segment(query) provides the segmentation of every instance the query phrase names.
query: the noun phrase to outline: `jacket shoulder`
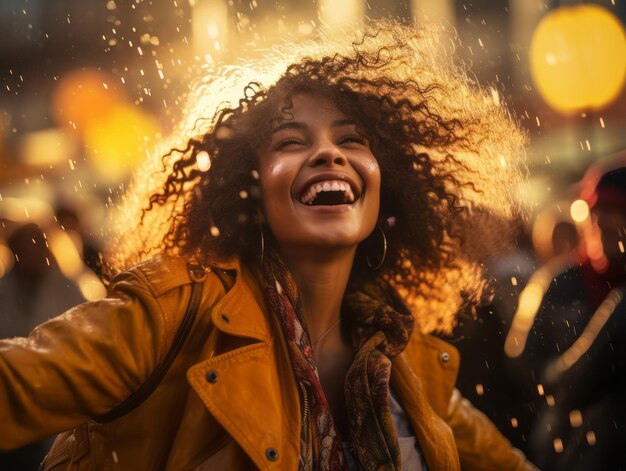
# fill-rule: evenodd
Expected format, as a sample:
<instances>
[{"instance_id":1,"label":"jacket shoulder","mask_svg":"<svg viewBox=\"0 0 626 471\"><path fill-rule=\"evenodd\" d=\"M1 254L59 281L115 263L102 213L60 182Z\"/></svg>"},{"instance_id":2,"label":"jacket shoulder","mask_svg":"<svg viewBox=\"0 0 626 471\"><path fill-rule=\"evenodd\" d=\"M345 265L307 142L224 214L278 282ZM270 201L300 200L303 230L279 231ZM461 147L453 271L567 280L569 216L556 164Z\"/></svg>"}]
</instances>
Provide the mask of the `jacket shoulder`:
<instances>
[{"instance_id":1,"label":"jacket shoulder","mask_svg":"<svg viewBox=\"0 0 626 471\"><path fill-rule=\"evenodd\" d=\"M167 292L178 287L192 283L189 267L190 260L186 258L177 256L163 254L159 254L151 259L141 262L131 267L125 271L115 276L112 281L112 285L117 285L138 280L148 289L155 298L161 296Z\"/></svg>"}]
</instances>

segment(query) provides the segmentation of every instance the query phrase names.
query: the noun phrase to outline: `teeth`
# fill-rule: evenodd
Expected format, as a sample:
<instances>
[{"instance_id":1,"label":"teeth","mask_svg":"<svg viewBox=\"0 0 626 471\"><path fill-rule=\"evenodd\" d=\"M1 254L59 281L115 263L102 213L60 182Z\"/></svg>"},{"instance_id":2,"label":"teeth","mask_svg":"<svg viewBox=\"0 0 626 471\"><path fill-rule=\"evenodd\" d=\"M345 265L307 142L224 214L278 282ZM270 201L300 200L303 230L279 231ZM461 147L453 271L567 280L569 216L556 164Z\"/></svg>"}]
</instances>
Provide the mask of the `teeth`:
<instances>
[{"instance_id":1,"label":"teeth","mask_svg":"<svg viewBox=\"0 0 626 471\"><path fill-rule=\"evenodd\" d=\"M349 184L346 182L338 180L334 180L332 181L328 181L315 183L310 186L309 189L302 193L300 199L301 203L311 205L318 194L324 191L342 191L344 195L344 199L346 203L353 203L355 199L354 194Z\"/></svg>"}]
</instances>

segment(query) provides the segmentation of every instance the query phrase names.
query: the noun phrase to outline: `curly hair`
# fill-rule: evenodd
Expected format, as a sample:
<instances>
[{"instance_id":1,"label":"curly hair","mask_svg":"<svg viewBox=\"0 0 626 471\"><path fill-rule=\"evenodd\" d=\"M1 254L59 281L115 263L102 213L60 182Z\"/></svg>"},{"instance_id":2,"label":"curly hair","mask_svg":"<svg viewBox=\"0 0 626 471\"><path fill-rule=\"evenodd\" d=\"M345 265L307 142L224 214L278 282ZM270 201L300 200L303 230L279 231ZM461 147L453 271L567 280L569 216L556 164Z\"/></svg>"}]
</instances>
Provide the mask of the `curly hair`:
<instances>
[{"instance_id":1,"label":"curly hair","mask_svg":"<svg viewBox=\"0 0 626 471\"><path fill-rule=\"evenodd\" d=\"M223 103L202 131L187 141L183 148L171 150L164 158L161 173L166 176L159 189L151 191L141 214L142 225L153 225L146 216L159 211L170 215L157 244L140 243L144 257L158 251L203 257L209 261L237 257L249 265L259 260L261 218L256 150L265 142L274 122L289 113L293 96L304 93L330 99L342 113L354 120L367 138L381 168L381 204L379 223L386 234L388 249L384 264L375 272L366 267L365 257L378 261L381 257L377 230L359 246L352 278L353 283L376 278L392 285L412 307L422 331L450 332L459 309L481 302L487 291L484 262L505 248L512 236L512 218L518 208L512 191L522 177L518 165L523 154L524 136L498 100L496 92L480 89L446 57L438 53L441 46L431 32L386 21L369 25L349 48L323 40L291 57L292 61L269 85L257 80L246 84L236 105ZM198 167L199 156L211 159L208 170Z\"/></svg>"}]
</instances>

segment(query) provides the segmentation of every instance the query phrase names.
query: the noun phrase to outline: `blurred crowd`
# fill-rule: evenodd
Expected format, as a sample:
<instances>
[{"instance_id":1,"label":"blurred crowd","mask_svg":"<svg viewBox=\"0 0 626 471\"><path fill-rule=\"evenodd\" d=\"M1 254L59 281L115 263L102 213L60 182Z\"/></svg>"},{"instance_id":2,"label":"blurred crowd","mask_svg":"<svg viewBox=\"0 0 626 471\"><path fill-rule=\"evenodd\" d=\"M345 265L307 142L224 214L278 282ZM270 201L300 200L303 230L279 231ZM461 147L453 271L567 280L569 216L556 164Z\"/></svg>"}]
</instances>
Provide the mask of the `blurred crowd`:
<instances>
[{"instance_id":1,"label":"blurred crowd","mask_svg":"<svg viewBox=\"0 0 626 471\"><path fill-rule=\"evenodd\" d=\"M458 386L462 393L495 422L500 430L543 470L625 469L626 460L620 449L626 444L626 302L623 297L626 287L626 157L624 153L588 169L581 181L572 187L569 199L556 202L534 215L531 222L520 221L515 250L491 263L495 296L489 305L461 315L451 340L463 354ZM0 337L26 336L35 326L81 302L101 298L106 291L98 279L100 245L85 227L85 214L77 207L60 203L33 217L16 218L5 199L0 209ZM49 440L0 457L1 469L34 469L50 444Z\"/></svg>"},{"instance_id":2,"label":"blurred crowd","mask_svg":"<svg viewBox=\"0 0 626 471\"><path fill-rule=\"evenodd\" d=\"M626 456L622 453L626 440L626 302L624 296L626 289L626 154L622 153L601 165L589 168L580 182L571 188L571 200L555 202L535 216L530 229L522 223L516 251L507 257L492 261L495 295L491 304L470 315L462 316L452 340L461 351L462 363L457 387L478 407L495 422L499 429L542 470L611 470L626 469Z\"/></svg>"}]
</instances>

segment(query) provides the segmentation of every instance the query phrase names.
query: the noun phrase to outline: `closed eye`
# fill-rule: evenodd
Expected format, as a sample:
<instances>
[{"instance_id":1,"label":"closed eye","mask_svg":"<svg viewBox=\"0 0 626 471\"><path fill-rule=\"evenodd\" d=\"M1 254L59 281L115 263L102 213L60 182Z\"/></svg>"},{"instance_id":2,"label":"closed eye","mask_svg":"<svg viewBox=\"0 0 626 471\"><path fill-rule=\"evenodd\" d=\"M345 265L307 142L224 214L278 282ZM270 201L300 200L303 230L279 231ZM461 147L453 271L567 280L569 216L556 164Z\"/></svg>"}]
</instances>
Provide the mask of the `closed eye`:
<instances>
[{"instance_id":1,"label":"closed eye","mask_svg":"<svg viewBox=\"0 0 626 471\"><path fill-rule=\"evenodd\" d=\"M292 146L302 146L306 145L302 140L294 138L287 138L278 142L273 148L273 150L284 150L289 147Z\"/></svg>"},{"instance_id":2,"label":"closed eye","mask_svg":"<svg viewBox=\"0 0 626 471\"><path fill-rule=\"evenodd\" d=\"M339 144L347 144L354 143L362 145L366 145L369 143L368 142L366 138L360 135L356 134L350 134L352 135L343 136L343 137L339 139Z\"/></svg>"}]
</instances>

